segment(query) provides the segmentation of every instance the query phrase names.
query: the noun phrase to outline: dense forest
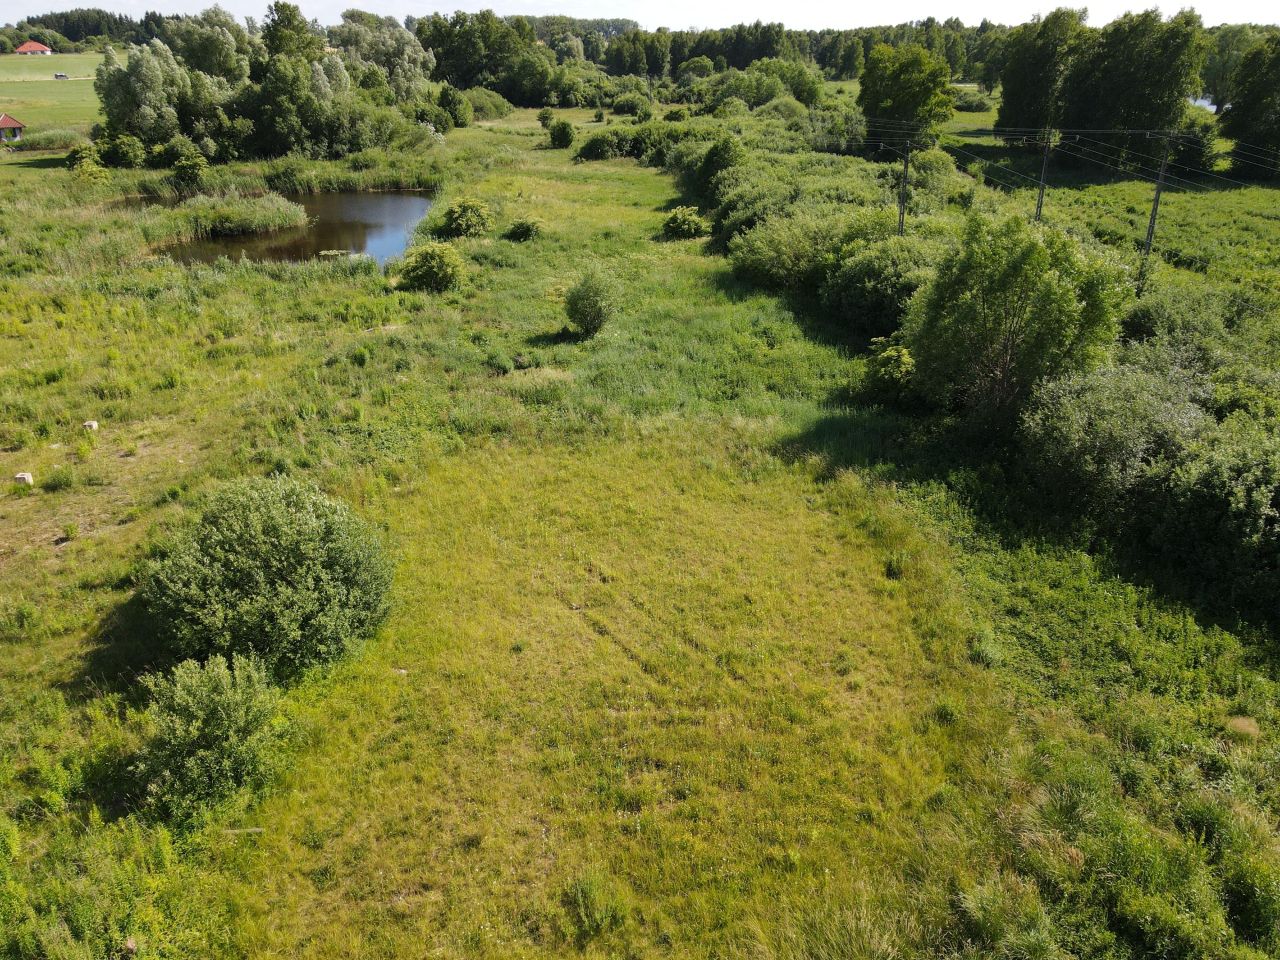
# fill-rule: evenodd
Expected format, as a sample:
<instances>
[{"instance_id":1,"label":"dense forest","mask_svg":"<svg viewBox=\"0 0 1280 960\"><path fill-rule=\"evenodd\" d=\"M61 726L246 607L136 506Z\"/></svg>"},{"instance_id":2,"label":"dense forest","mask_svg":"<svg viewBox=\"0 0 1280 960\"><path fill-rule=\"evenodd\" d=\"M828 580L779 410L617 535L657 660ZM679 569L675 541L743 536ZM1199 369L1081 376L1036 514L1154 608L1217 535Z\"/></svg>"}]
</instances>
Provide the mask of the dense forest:
<instances>
[{"instance_id":1,"label":"dense forest","mask_svg":"<svg viewBox=\"0 0 1280 960\"><path fill-rule=\"evenodd\" d=\"M79 88L93 101L73 125L38 127L0 154L0 182L15 201L0 247L0 455L17 477L1 500L0 713L0 957L441 956L918 960L1259 960L1280 955L1280 209L1280 26L1204 24L1195 11L1130 13L1101 25L1066 7L1015 26L930 19L893 26L805 32L763 22L696 31L644 30L631 19L426 12L400 20L351 8L328 25L279 0L261 17L55 12L0 29L0 53L32 38L89 62ZM179 259L187 242L307 232L309 199L373 193L432 205L385 260L342 248L293 259Z\"/></svg>"}]
</instances>

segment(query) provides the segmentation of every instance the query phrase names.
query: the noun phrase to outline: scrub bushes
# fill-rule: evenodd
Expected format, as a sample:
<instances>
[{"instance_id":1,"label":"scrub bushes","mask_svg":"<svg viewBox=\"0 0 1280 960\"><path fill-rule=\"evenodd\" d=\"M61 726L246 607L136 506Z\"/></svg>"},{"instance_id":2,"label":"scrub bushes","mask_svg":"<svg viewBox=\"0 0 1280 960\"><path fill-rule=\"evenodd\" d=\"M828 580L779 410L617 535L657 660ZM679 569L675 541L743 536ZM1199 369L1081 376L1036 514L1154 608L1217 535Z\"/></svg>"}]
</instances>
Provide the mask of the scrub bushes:
<instances>
[{"instance_id":1,"label":"scrub bushes","mask_svg":"<svg viewBox=\"0 0 1280 960\"><path fill-rule=\"evenodd\" d=\"M437 236L449 238L478 237L493 227L493 216L487 203L475 198L463 197L456 200L446 208L440 221L434 226L433 231Z\"/></svg>"},{"instance_id":2,"label":"scrub bushes","mask_svg":"<svg viewBox=\"0 0 1280 960\"><path fill-rule=\"evenodd\" d=\"M271 684L266 669L257 661L235 655L229 664L222 656L213 656L204 665L190 659L179 664L169 676L151 677L144 681L152 696L146 716L149 734L135 760L134 771L145 788L145 806L172 823L189 825L240 789L256 792L267 786L279 762L286 728L279 715L280 695Z\"/></svg>"},{"instance_id":3,"label":"scrub bushes","mask_svg":"<svg viewBox=\"0 0 1280 960\"><path fill-rule=\"evenodd\" d=\"M616 283L597 267L585 273L569 291L566 298L566 313L584 337L594 337L609 320L617 314L620 301L620 292Z\"/></svg>"},{"instance_id":4,"label":"scrub bushes","mask_svg":"<svg viewBox=\"0 0 1280 960\"><path fill-rule=\"evenodd\" d=\"M177 656L203 659L214 655L258 657L278 677L291 677L309 666L334 660L374 631L386 614L392 568L378 537L350 508L309 485L284 477L249 479L231 483L213 496L196 522L181 532L144 570L140 593L156 637Z\"/></svg>"},{"instance_id":5,"label":"scrub bushes","mask_svg":"<svg viewBox=\"0 0 1280 960\"><path fill-rule=\"evenodd\" d=\"M428 241L415 245L406 253L397 285L404 289L440 293L459 287L465 278L465 266L461 257L449 244L437 241Z\"/></svg>"}]
</instances>

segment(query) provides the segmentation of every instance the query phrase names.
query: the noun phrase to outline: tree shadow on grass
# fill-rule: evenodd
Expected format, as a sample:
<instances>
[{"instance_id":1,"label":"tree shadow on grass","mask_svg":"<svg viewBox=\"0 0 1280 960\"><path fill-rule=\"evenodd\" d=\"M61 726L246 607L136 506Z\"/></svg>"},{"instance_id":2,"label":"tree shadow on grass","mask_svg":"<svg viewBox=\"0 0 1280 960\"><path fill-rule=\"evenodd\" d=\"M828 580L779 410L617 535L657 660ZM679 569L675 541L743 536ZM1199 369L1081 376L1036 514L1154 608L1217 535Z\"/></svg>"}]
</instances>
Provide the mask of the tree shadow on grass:
<instances>
[{"instance_id":1,"label":"tree shadow on grass","mask_svg":"<svg viewBox=\"0 0 1280 960\"><path fill-rule=\"evenodd\" d=\"M128 706L138 706L145 701L145 690L139 680L147 673L167 670L177 661L158 641L148 621L141 599L134 593L126 600L106 613L98 622L90 634L89 647L76 674L62 685L63 692L70 700L84 702L107 694L116 695Z\"/></svg>"},{"instance_id":2,"label":"tree shadow on grass","mask_svg":"<svg viewBox=\"0 0 1280 960\"><path fill-rule=\"evenodd\" d=\"M588 337L566 325L557 330L530 335L525 341L529 347L549 347L584 342Z\"/></svg>"},{"instance_id":3,"label":"tree shadow on grass","mask_svg":"<svg viewBox=\"0 0 1280 960\"><path fill-rule=\"evenodd\" d=\"M1187 607L1201 625L1233 632L1246 642L1257 665L1280 675L1280 652L1269 642L1253 642L1260 632L1267 636L1280 626L1276 616L1254 606L1242 607L1208 573L1180 561L1170 561L1143 530L1120 523L1091 519L1082 504L1069 499L1052 499L1034 475L1008 430L961 418L876 405L863 393L832 395L827 413L777 444L776 453L790 461L819 459L821 479L829 480L845 469L855 469L875 479L911 488L939 484L963 505L973 519L976 536L1008 551L1025 547L1090 553L1101 577L1114 577L1150 592L1155 597Z\"/></svg>"},{"instance_id":4,"label":"tree shadow on grass","mask_svg":"<svg viewBox=\"0 0 1280 960\"><path fill-rule=\"evenodd\" d=\"M66 163L64 155L36 155L13 161L11 165L31 169L65 169Z\"/></svg>"}]
</instances>

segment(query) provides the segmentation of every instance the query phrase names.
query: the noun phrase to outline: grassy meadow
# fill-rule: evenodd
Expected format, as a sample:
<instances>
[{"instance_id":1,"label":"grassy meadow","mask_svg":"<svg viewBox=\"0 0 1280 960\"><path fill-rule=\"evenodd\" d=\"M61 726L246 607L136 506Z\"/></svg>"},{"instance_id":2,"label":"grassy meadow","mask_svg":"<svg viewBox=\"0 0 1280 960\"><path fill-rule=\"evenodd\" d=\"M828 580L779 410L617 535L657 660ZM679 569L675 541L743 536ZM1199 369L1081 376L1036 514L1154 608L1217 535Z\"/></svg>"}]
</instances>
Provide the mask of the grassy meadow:
<instances>
[{"instance_id":1,"label":"grassy meadow","mask_svg":"<svg viewBox=\"0 0 1280 960\"><path fill-rule=\"evenodd\" d=\"M116 171L105 184L76 179L56 155L0 154L0 192L11 198L0 239L0 472L32 471L36 489L6 488L0 503L0 812L13 829L0 869L0 897L22 888L30 913L3 948L22 956L137 956L314 957L713 957L1266 956L1274 935L1242 920L1239 890L1273 881L1198 828L1216 811L1258 827L1277 812L1275 680L1263 637L1211 621L1068 541L997 525L964 493L975 465L938 456L893 413L855 400L866 361L786 298L747 287L706 242L661 240L663 218L687 198L672 175L625 159L581 164L547 145L532 109L457 131L423 157L384 157L383 174L415 162L443 182L442 201L465 193L488 201L498 218L491 235L457 242L470 274L462 290L438 296L390 290L381 271L361 260L181 267L159 254L168 210L133 202L164 174ZM233 803L199 831L176 834L128 809L138 676L166 662L137 624L131 601L135 563L221 480L268 471L303 475L350 502L384 532L398 566L390 620L361 653L289 690L290 769L262 801ZM564 333L564 293L589 263L604 264L627 291L621 316L590 341ZM528 244L499 238L514 218L538 217L545 230ZM1054 211L1115 190L1098 184L1051 196ZM1268 268L1274 247L1240 254L1241 271ZM271 166L243 163L225 176L261 183ZM585 132L599 128L586 110L561 111ZM90 121L78 100L55 125ZM353 172L335 160L313 165L330 178ZM0 82L0 110L20 84Z\"/></svg>"},{"instance_id":2,"label":"grassy meadow","mask_svg":"<svg viewBox=\"0 0 1280 960\"><path fill-rule=\"evenodd\" d=\"M17 118L27 125L27 133L69 129L85 133L99 117L99 104L93 89L94 72L102 57L95 53L32 57L13 54L0 56L0 110ZM68 73L68 80L53 80L54 72Z\"/></svg>"}]
</instances>

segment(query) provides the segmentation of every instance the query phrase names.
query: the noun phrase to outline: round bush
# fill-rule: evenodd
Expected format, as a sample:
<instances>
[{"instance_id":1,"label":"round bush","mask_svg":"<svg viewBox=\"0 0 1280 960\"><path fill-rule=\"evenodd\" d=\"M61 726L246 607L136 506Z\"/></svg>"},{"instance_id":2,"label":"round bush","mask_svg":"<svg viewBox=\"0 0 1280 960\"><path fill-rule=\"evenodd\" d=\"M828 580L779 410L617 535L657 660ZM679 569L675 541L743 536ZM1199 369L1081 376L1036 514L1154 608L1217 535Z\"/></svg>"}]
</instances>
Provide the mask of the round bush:
<instances>
[{"instance_id":1,"label":"round bush","mask_svg":"<svg viewBox=\"0 0 1280 960\"><path fill-rule=\"evenodd\" d=\"M543 231L542 222L535 218L523 217L513 221L504 235L506 239L516 242L526 242L537 238Z\"/></svg>"},{"instance_id":2,"label":"round bush","mask_svg":"<svg viewBox=\"0 0 1280 960\"><path fill-rule=\"evenodd\" d=\"M201 815L240 789L255 791L266 786L278 766L285 729L279 717L279 692L271 685L266 668L256 660L237 656L228 661L215 655L205 665L189 659L177 665L170 676L154 676L143 680L152 695L147 717L151 732L139 750L133 770L145 789L145 805L172 822L188 825L200 820Z\"/></svg>"},{"instance_id":3,"label":"round bush","mask_svg":"<svg viewBox=\"0 0 1280 960\"><path fill-rule=\"evenodd\" d=\"M823 303L840 323L865 335L880 336L892 332L900 326L911 297L933 274L932 264L942 255L937 244L917 238L894 236L881 241L858 246L854 252L846 254L831 270L822 290Z\"/></svg>"},{"instance_id":4,"label":"round bush","mask_svg":"<svg viewBox=\"0 0 1280 960\"><path fill-rule=\"evenodd\" d=\"M68 169L74 169L86 165L97 166L101 164L101 157L97 146L93 143L86 143L73 148L68 152L65 163Z\"/></svg>"},{"instance_id":5,"label":"round bush","mask_svg":"<svg viewBox=\"0 0 1280 960\"><path fill-rule=\"evenodd\" d=\"M145 145L136 137L127 134L123 134L104 141L101 151L103 162L113 167L136 169L144 166L147 159L147 153Z\"/></svg>"},{"instance_id":6,"label":"round bush","mask_svg":"<svg viewBox=\"0 0 1280 960\"><path fill-rule=\"evenodd\" d=\"M615 282L598 269L591 269L568 292L566 300L566 314L584 336L591 337L598 333L608 321L616 315L620 300L620 295Z\"/></svg>"},{"instance_id":7,"label":"round bush","mask_svg":"<svg viewBox=\"0 0 1280 960\"><path fill-rule=\"evenodd\" d=\"M472 237L481 236L493 226L493 217L488 205L480 199L468 197L462 197L453 202L443 213L441 220L434 231L437 235L451 238Z\"/></svg>"},{"instance_id":8,"label":"round bush","mask_svg":"<svg viewBox=\"0 0 1280 960\"><path fill-rule=\"evenodd\" d=\"M544 129L549 129L554 117L554 112L548 107L544 107L538 111L536 116L539 123Z\"/></svg>"},{"instance_id":9,"label":"round bush","mask_svg":"<svg viewBox=\"0 0 1280 960\"><path fill-rule=\"evenodd\" d=\"M459 287L465 276L465 268L462 258L449 244L437 241L426 241L411 248L405 256L398 284L403 289L418 290L439 293Z\"/></svg>"},{"instance_id":10,"label":"round bush","mask_svg":"<svg viewBox=\"0 0 1280 960\"><path fill-rule=\"evenodd\" d=\"M281 677L341 656L351 645L371 634L385 616L392 569L377 535L343 503L302 482L283 477L245 479L229 484L212 497L197 522L178 535L165 552L146 566L139 592L159 640L178 656L203 659L213 655L254 655Z\"/></svg>"},{"instance_id":11,"label":"round bush","mask_svg":"<svg viewBox=\"0 0 1280 960\"><path fill-rule=\"evenodd\" d=\"M620 115L640 116L644 111L651 111L650 100L642 94L634 92L628 92L615 97L612 104L613 113Z\"/></svg>"},{"instance_id":12,"label":"round bush","mask_svg":"<svg viewBox=\"0 0 1280 960\"><path fill-rule=\"evenodd\" d=\"M551 123L548 129L551 147L559 149L567 148L573 144L575 136L575 128L570 121L563 119L557 119Z\"/></svg>"},{"instance_id":13,"label":"round bush","mask_svg":"<svg viewBox=\"0 0 1280 960\"><path fill-rule=\"evenodd\" d=\"M696 208L689 206L680 206L673 209L663 224L663 236L668 239L688 239L700 237L707 235L709 231L709 225L705 219L699 215Z\"/></svg>"}]
</instances>

